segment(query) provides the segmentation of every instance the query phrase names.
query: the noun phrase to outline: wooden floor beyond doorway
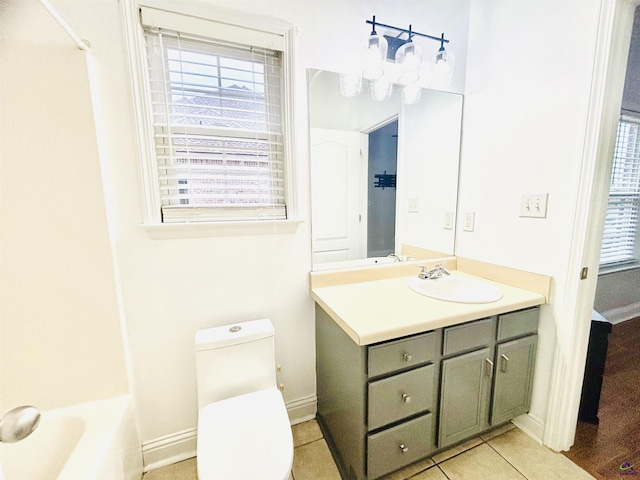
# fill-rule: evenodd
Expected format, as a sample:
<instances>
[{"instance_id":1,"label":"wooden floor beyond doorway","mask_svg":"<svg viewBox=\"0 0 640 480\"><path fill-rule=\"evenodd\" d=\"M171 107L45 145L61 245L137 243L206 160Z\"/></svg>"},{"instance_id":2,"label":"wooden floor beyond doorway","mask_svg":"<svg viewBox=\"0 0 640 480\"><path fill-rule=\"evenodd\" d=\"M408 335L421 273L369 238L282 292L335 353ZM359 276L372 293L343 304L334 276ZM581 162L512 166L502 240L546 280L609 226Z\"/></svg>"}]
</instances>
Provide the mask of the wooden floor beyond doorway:
<instances>
[{"instance_id":1,"label":"wooden floor beyond doorway","mask_svg":"<svg viewBox=\"0 0 640 480\"><path fill-rule=\"evenodd\" d=\"M565 455L574 462L598 479L640 478L640 318L613 325L612 332L609 336L609 348L607 354L601 398L598 414L600 421L599 425L578 422L574 446Z\"/></svg>"}]
</instances>

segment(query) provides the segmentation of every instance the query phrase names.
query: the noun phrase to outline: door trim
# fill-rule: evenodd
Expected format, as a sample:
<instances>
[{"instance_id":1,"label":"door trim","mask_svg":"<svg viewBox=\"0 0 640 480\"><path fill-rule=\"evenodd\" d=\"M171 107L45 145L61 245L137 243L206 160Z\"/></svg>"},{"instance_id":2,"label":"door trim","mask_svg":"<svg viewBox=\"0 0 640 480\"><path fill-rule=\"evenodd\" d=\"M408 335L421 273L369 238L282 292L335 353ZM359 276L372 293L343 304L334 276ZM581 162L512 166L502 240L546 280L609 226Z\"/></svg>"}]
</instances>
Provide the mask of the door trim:
<instances>
[{"instance_id":1,"label":"door trim","mask_svg":"<svg viewBox=\"0 0 640 480\"><path fill-rule=\"evenodd\" d=\"M577 201L574 215L573 236L565 294L559 309L561 321L558 325L543 438L543 443L556 451L568 450L574 442L592 312L596 286L603 227L606 211L613 153L617 123L619 117L627 62L620 62L620 58L627 59L635 6L640 5L640 0L601 0L594 57L594 66ZM580 280L580 270L586 266L592 273L585 280Z\"/></svg>"}]
</instances>

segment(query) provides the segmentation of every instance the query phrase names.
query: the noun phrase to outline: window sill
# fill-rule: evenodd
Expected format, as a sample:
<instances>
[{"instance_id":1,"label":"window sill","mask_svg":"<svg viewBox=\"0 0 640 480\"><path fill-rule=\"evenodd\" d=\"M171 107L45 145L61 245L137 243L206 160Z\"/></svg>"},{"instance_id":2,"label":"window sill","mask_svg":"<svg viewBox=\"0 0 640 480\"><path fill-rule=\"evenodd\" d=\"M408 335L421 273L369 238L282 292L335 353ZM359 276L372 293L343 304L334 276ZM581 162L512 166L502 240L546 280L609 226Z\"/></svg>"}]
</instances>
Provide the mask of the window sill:
<instances>
[{"instance_id":1,"label":"window sill","mask_svg":"<svg viewBox=\"0 0 640 480\"><path fill-rule=\"evenodd\" d=\"M302 220L289 219L287 220L269 220L226 222L175 223L153 224L141 224L140 227L147 231L147 232L152 239L168 239L201 238L220 236L285 234L295 233Z\"/></svg>"},{"instance_id":2,"label":"window sill","mask_svg":"<svg viewBox=\"0 0 640 480\"><path fill-rule=\"evenodd\" d=\"M625 264L603 267L599 269L598 275L601 276L612 274L619 273L629 270L640 269L640 262L630 262Z\"/></svg>"}]
</instances>

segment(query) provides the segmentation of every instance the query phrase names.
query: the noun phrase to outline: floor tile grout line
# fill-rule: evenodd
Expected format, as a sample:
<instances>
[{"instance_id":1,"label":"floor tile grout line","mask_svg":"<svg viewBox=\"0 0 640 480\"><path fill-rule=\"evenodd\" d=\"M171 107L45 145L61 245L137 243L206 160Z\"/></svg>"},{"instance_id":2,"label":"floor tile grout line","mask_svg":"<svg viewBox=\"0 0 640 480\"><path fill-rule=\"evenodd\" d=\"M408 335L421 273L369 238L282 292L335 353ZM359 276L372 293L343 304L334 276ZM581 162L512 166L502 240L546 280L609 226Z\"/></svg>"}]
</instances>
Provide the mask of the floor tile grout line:
<instances>
[{"instance_id":1,"label":"floor tile grout line","mask_svg":"<svg viewBox=\"0 0 640 480\"><path fill-rule=\"evenodd\" d=\"M487 443L483 441L485 440L481 441L478 445L476 445L449 457L439 462L434 462L435 465L439 465L444 463L450 460L468 452L480 446L484 443Z\"/></svg>"},{"instance_id":2,"label":"floor tile grout line","mask_svg":"<svg viewBox=\"0 0 640 480\"><path fill-rule=\"evenodd\" d=\"M521 475L524 479L529 480L528 477L515 466L506 458L497 451L490 443L486 442L488 446L502 458L515 470Z\"/></svg>"},{"instance_id":3,"label":"floor tile grout line","mask_svg":"<svg viewBox=\"0 0 640 480\"><path fill-rule=\"evenodd\" d=\"M450 479L446 473L442 470L438 464L436 464L435 467L438 468L447 480L451 480Z\"/></svg>"}]
</instances>

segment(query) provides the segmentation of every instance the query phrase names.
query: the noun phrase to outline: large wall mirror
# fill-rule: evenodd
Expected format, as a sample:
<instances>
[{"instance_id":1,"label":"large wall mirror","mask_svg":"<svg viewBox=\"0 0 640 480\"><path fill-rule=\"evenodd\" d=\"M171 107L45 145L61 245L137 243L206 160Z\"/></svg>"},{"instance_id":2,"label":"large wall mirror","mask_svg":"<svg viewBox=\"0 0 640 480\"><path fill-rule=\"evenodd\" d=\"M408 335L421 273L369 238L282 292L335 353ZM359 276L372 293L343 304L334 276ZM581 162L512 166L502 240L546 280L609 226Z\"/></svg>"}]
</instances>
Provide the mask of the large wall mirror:
<instances>
[{"instance_id":1,"label":"large wall mirror","mask_svg":"<svg viewBox=\"0 0 640 480\"><path fill-rule=\"evenodd\" d=\"M310 132L313 270L396 261L392 254L404 258L411 256L416 259L433 258L454 254L457 194L463 96L458 94L424 89L419 102L409 105L401 103L399 88L394 87L390 100L374 101L365 87L358 96L344 97L340 92L338 73L310 69L308 73Z\"/></svg>"}]
</instances>

